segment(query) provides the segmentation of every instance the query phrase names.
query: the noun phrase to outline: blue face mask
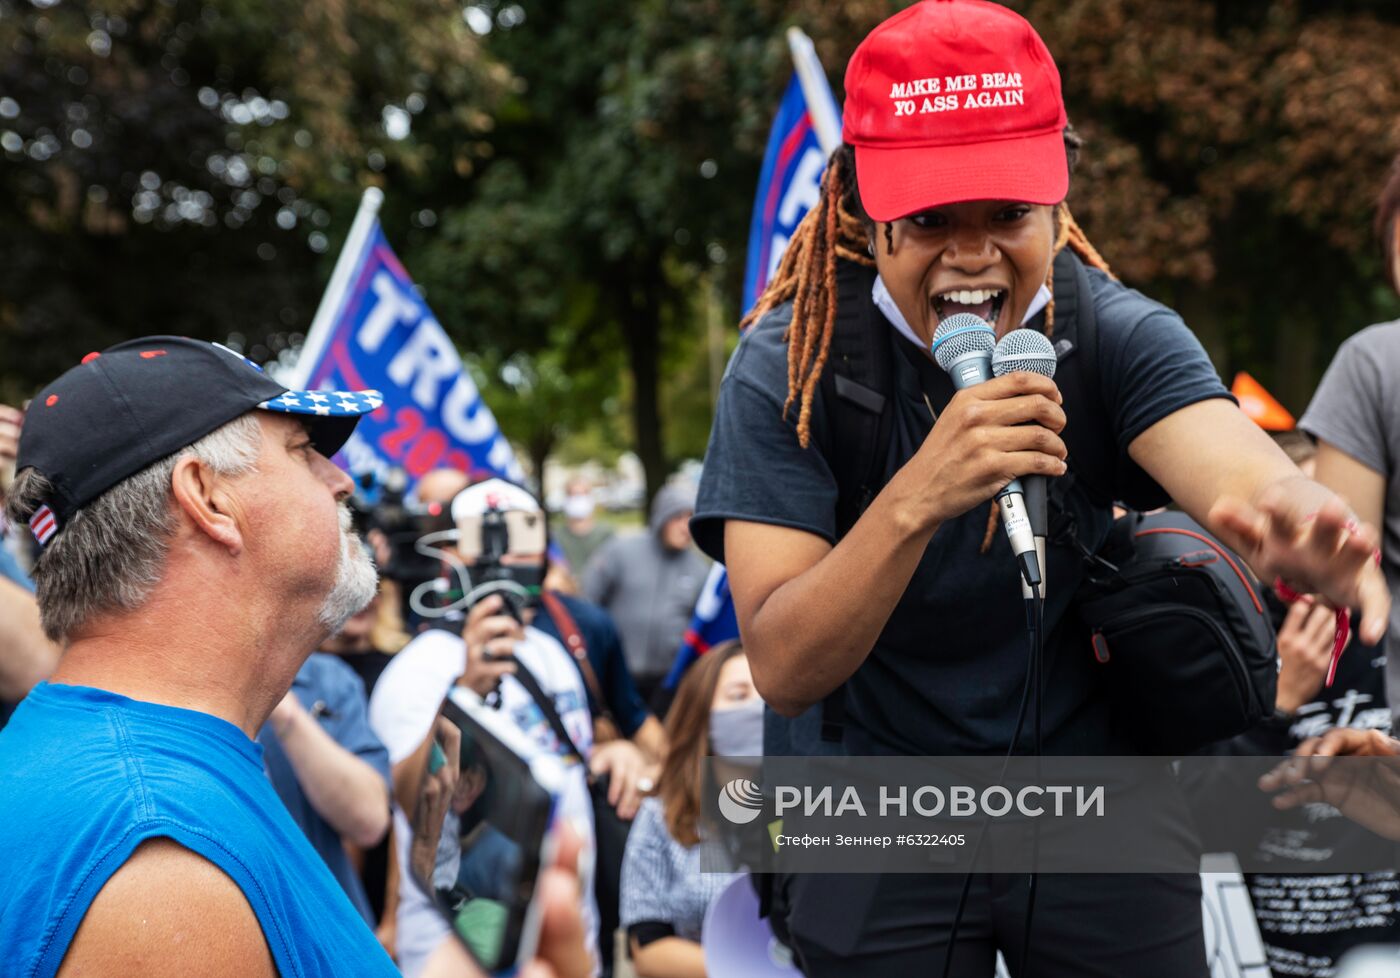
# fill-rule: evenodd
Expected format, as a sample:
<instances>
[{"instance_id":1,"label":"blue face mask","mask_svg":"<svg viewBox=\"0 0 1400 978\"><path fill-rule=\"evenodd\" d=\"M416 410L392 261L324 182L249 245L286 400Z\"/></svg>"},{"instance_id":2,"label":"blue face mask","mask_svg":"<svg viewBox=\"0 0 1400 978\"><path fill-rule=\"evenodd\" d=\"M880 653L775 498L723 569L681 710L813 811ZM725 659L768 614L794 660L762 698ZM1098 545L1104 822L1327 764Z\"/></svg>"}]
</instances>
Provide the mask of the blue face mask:
<instances>
[{"instance_id":1,"label":"blue face mask","mask_svg":"<svg viewBox=\"0 0 1400 978\"><path fill-rule=\"evenodd\" d=\"M710 714L709 731L710 742L715 756L736 757L762 757L764 704L761 699L755 698L738 705L713 709Z\"/></svg>"}]
</instances>

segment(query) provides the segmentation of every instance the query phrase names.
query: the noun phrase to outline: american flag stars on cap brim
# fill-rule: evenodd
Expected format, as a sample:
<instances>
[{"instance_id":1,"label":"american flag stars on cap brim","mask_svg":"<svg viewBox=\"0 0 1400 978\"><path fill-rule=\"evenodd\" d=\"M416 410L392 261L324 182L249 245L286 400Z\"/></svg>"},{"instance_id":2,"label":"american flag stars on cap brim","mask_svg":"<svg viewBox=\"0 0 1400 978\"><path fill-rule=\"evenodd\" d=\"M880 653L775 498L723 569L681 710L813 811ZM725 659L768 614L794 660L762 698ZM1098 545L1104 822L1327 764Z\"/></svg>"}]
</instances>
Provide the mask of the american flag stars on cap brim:
<instances>
[{"instance_id":1,"label":"american flag stars on cap brim","mask_svg":"<svg viewBox=\"0 0 1400 978\"><path fill-rule=\"evenodd\" d=\"M345 391L294 391L288 390L278 397L259 403L258 408L268 411L317 417L358 417L372 412L382 406L383 398L380 392L373 390L353 392Z\"/></svg>"}]
</instances>

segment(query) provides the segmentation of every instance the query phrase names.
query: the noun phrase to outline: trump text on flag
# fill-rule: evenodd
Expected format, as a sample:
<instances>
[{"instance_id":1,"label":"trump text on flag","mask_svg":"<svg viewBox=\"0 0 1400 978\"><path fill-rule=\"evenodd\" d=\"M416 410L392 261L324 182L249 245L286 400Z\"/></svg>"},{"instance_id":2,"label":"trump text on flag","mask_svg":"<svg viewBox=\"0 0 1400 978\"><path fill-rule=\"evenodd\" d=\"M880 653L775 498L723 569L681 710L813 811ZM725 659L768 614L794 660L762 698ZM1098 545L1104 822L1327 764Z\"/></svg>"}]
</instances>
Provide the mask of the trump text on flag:
<instances>
[{"instance_id":1,"label":"trump text on flag","mask_svg":"<svg viewBox=\"0 0 1400 978\"><path fill-rule=\"evenodd\" d=\"M309 386L319 389L376 389L385 393L385 405L363 421L342 450L343 461L353 474L370 472L382 478L392 466L402 468L413 482L435 467L446 466L474 474L491 473L520 481L523 475L509 445L447 334L429 310L377 226L371 234L325 351L312 369Z\"/></svg>"}]
</instances>

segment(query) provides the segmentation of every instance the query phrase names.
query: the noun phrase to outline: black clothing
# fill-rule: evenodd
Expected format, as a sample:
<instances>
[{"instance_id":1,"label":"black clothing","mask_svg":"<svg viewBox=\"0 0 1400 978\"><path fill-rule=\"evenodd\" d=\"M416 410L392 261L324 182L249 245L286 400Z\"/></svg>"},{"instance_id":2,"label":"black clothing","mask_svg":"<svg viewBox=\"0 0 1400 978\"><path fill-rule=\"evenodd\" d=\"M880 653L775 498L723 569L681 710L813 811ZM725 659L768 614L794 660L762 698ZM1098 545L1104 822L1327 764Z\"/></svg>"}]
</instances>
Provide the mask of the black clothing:
<instances>
[{"instance_id":1,"label":"black clothing","mask_svg":"<svg viewBox=\"0 0 1400 978\"><path fill-rule=\"evenodd\" d=\"M845 754L980 755L1004 753L1010 744L1028 660L1025 618L1016 565L1004 534L995 533L989 554L980 554L989 510L985 504L939 527L869 656L846 684ZM838 485L823 447L830 445L831 417L819 389L811 414L812 447L801 449L796 436L797 409L782 417L787 385L787 349L783 334L792 312L789 304L765 316L742 340L724 376L692 528L699 546L722 562L724 521L734 519L789 526L836 542ZM1206 972L1198 877L1040 877L1031 950L1036 978L1122 975L1203 978ZM773 925L788 932L809 976L939 975L962 883L962 876L777 876ZM1083 412L1101 408L1115 443L1105 454L1118 457L1114 495L1130 504L1149 498L1156 486L1127 456L1128 445L1143 431L1181 408L1206 399L1229 396L1197 340L1176 314L1092 269L1088 272L1098 330L1096 374L1103 404L1075 407L1067 423L1088 423ZM1086 634L1068 611L1082 573L1081 557L1067 545L1051 545L1048 554L1043 735L1046 754L1128 754L1128 740L1113 731ZM918 451L953 392L948 376L890 325L885 338L895 349L890 392L895 405L885 481ZM997 947L1018 971L1027 877L976 876L958 938L959 975L989 976ZM1101 545L1112 523L1112 513L1076 485L1064 497L1085 546Z\"/></svg>"},{"instance_id":2,"label":"black clothing","mask_svg":"<svg viewBox=\"0 0 1400 978\"><path fill-rule=\"evenodd\" d=\"M1208 978L1201 914L1201 888L1199 876L1071 875L1041 874L1038 879L1031 934L1031 970L1036 978ZM784 877L781 899L789 902L790 937L806 978L873 978L940 977L963 878L959 875L828 876L809 874ZM1022 963L1027 884L1026 875L975 875L958 935L950 978L991 978L999 948L1013 976L1026 973Z\"/></svg>"},{"instance_id":3,"label":"black clothing","mask_svg":"<svg viewBox=\"0 0 1400 978\"><path fill-rule=\"evenodd\" d=\"M1004 534L996 533L989 553L979 553L987 522L988 506L980 506L940 527L869 657L847 683L846 749L849 754L989 754L1007 750L1026 669L1026 633L1016 566ZM723 561L723 523L732 518L795 527L835 542L836 482L821 448L828 426L827 407L818 395L811 414L812 447L801 449L796 438L796 410L781 418L787 383L786 345L782 336L792 308L784 306L765 317L743 338L726 371L706 459L693 528L697 542L713 558ZM1090 269L1098 332L1099 384L1122 461L1116 495L1132 503L1146 477L1126 456L1129 443L1152 424L1195 401L1229 396L1200 345L1174 312ZM1082 573L1080 556L1067 546L1051 546L1047 562L1045 740L1047 754L1105 754L1129 749L1111 734L1087 640L1066 613ZM919 449L933 425L930 407L945 404L953 392L947 375L890 326L887 336L900 352L893 358L896 414L886 471L891 476ZM1067 494L1084 544L1101 543L1111 523L1111 511L1092 504L1078 487Z\"/></svg>"},{"instance_id":4,"label":"black clothing","mask_svg":"<svg viewBox=\"0 0 1400 978\"><path fill-rule=\"evenodd\" d=\"M1305 871L1319 852L1341 857L1341 849L1357 839L1356 830L1332 806L1310 806L1298 812L1289 830L1271 830L1255 842L1254 860L1270 855L1280 868L1276 874L1249 873L1246 879L1273 975L1279 977L1331 978L1342 955L1361 945L1400 942L1400 875L1394 872L1347 874L1310 874ZM1386 696L1384 647L1368 647L1354 641L1341 658L1333 687L1320 689L1310 702L1301 705L1292 717L1279 716L1219 747L1217 754L1277 756L1291 753L1303 741L1339 726L1390 732L1391 713ZM1275 604L1276 625L1281 627L1284 609Z\"/></svg>"},{"instance_id":5,"label":"black clothing","mask_svg":"<svg viewBox=\"0 0 1400 978\"><path fill-rule=\"evenodd\" d=\"M380 676L392 659L392 655L375 650L361 653L338 653L337 657L351 667L363 682L367 698L371 694Z\"/></svg>"}]
</instances>

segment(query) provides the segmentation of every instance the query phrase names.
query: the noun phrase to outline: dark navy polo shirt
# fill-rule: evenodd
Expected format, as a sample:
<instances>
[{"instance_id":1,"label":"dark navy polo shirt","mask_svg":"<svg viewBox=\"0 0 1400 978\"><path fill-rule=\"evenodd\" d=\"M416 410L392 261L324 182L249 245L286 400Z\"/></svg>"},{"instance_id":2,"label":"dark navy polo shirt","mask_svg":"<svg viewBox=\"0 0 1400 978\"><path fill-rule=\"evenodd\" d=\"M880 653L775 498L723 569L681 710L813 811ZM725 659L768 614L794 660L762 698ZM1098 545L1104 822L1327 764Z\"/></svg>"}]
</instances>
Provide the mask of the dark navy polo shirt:
<instances>
[{"instance_id":1,"label":"dark navy polo shirt","mask_svg":"<svg viewBox=\"0 0 1400 978\"><path fill-rule=\"evenodd\" d=\"M1018 573L1004 533L995 532L989 552L980 554L991 502L940 525L868 658L847 683L846 751L855 754L980 754L1004 752L1010 743L1027 669L1028 641ZM723 562L723 525L728 518L786 526L835 542L837 481L819 446L826 443L827 409L818 386L811 416L811 447L802 449L796 437L796 407L782 417L787 387L787 348L782 336L792 310L787 306L774 310L745 335L728 365L722 384L692 527L701 550ZM1088 270L1098 327L1098 377L1114 443L1104 449L1119 456L1116 496L1131 503L1150 480L1127 457L1127 447L1147 428L1181 408L1205 399L1229 396L1199 342L1176 313L1092 269ZM1070 600L1082 576L1081 559L1070 547L1052 545L1047 557L1045 751L1059 754L1130 751L1111 729L1086 634L1070 612ZM898 471L923 443L933 424L929 405L944 405L953 393L946 374L892 328L895 413L886 478ZM1076 488L1068 494L1083 543L1101 544L1113 517Z\"/></svg>"},{"instance_id":2,"label":"dark navy polo shirt","mask_svg":"<svg viewBox=\"0 0 1400 978\"><path fill-rule=\"evenodd\" d=\"M610 711L624 738L631 738L650 714L635 686L624 657L618 632L611 618L604 609L588 601L555 592L575 621L586 647L588 660L594 671L606 703L601 705L596 702L592 691L585 682L590 713L595 717L601 716L603 705ZM531 625L567 647L557 625L549 614L548 607L541 605Z\"/></svg>"}]
</instances>

